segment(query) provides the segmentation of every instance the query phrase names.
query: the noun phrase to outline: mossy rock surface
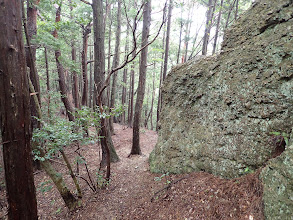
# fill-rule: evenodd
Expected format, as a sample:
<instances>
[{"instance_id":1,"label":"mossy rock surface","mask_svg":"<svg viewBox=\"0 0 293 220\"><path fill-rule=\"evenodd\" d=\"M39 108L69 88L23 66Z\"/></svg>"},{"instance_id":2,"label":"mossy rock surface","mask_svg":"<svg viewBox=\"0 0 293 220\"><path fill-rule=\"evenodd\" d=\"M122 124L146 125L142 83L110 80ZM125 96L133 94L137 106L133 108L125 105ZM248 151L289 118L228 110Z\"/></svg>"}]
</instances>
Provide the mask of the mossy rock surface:
<instances>
[{"instance_id":1,"label":"mossy rock surface","mask_svg":"<svg viewBox=\"0 0 293 220\"><path fill-rule=\"evenodd\" d=\"M174 67L168 75L162 87L163 100L158 142L150 157L150 167L152 172L168 172L177 173L197 171L206 171L227 178L233 178L244 174L247 169L253 170L263 166L270 159L275 147L271 140L271 132L282 132L289 133L293 125L293 5L292 0L264 0L254 4L249 10L238 19L225 35L220 54L188 62Z\"/></svg>"}]
</instances>

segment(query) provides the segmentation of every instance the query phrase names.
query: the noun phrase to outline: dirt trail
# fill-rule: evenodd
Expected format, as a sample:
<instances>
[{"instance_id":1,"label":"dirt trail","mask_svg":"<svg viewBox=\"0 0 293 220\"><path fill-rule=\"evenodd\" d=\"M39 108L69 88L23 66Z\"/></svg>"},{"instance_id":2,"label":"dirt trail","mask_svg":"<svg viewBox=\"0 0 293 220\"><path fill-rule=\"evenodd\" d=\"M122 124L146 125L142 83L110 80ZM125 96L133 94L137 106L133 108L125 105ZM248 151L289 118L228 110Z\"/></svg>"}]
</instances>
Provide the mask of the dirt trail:
<instances>
[{"instance_id":1,"label":"dirt trail","mask_svg":"<svg viewBox=\"0 0 293 220\"><path fill-rule=\"evenodd\" d=\"M139 155L128 157L131 148L132 138L132 129L115 124L115 133L113 139L116 150L121 160L117 163L112 164L110 185L105 189L101 189L94 194L84 181L80 180L81 187L83 191L83 197L81 207L74 211L69 213L55 187L48 191L45 187L52 186L52 183L45 184L49 179L43 171L35 173L35 184L37 188L37 194L39 219L82 219L90 220L139 219L143 220L148 219L154 220L161 219L194 219L198 220L225 219L229 219L233 220L240 219L259 220L263 219L262 204L261 200L262 192L261 185L256 174L251 174L244 177L232 180L225 180L203 172L196 173L167 176L158 181L154 181L155 177L159 177L163 174L153 174L149 172L148 157L155 145L157 140L157 132L141 129L141 148L143 155ZM96 144L81 146L81 153L86 159L93 181L96 181L96 173L99 166L99 148ZM66 172L63 161L57 158L52 161L55 168L64 176L69 188L74 189L70 176ZM65 150L73 165L77 154L74 152L77 147L70 147ZM175 182L167 190L163 190L154 196L155 193L166 187L168 181ZM4 203L4 193L2 189L0 193L0 205ZM84 167L80 165L80 172L83 177L87 177ZM6 209L2 208L2 213L5 213Z\"/></svg>"}]
</instances>

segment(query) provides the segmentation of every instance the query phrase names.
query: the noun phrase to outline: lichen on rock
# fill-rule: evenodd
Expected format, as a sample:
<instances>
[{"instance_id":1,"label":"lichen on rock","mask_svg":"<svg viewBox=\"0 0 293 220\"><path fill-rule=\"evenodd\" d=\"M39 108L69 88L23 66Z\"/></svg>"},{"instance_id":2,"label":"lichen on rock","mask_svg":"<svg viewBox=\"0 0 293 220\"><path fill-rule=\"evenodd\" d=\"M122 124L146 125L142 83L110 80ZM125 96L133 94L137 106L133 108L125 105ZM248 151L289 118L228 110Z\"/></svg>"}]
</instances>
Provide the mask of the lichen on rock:
<instances>
[{"instance_id":1,"label":"lichen on rock","mask_svg":"<svg viewBox=\"0 0 293 220\"><path fill-rule=\"evenodd\" d=\"M281 132L290 133L293 123L293 4L291 0L283 0L277 1L263 0L256 3L244 14L235 23L226 33L220 54L203 58L199 60L193 60L175 67L171 71L164 82L162 89L163 101L158 142L150 157L150 169L154 172L169 172L176 173L196 171L206 171L227 178L233 178L245 174L245 169L254 170L263 166L271 158L274 147L270 142L271 132Z\"/></svg>"}]
</instances>

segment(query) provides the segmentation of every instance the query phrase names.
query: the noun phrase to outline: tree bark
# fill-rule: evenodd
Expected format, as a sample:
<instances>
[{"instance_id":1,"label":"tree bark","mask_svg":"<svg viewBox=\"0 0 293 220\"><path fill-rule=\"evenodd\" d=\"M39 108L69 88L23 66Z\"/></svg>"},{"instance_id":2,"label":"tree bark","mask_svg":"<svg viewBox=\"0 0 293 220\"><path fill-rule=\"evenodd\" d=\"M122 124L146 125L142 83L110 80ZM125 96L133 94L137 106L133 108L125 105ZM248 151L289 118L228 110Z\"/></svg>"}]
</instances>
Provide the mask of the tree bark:
<instances>
[{"instance_id":1,"label":"tree bark","mask_svg":"<svg viewBox=\"0 0 293 220\"><path fill-rule=\"evenodd\" d=\"M181 11L180 24L179 40L179 42L178 46L179 44L177 55L177 64L179 63L181 48L182 37L183 23L183 8L181 8Z\"/></svg>"},{"instance_id":2,"label":"tree bark","mask_svg":"<svg viewBox=\"0 0 293 220\"><path fill-rule=\"evenodd\" d=\"M88 23L84 29L83 32L83 42L82 59L82 66L83 84L82 106L88 106L88 90L89 92L88 84L87 67L87 60L88 42L89 35L91 32L91 23Z\"/></svg>"},{"instance_id":3,"label":"tree bark","mask_svg":"<svg viewBox=\"0 0 293 220\"><path fill-rule=\"evenodd\" d=\"M140 60L139 75L139 82L136 102L133 126L133 142L131 152L130 154L141 154L141 150L139 140L140 140L139 136L140 130L140 123L142 106L144 98L145 88L146 75L147 67L147 59L148 47L145 47L141 52ZM151 20L151 0L147 1L144 6L143 19L142 42L142 47L144 47L148 42L149 32Z\"/></svg>"},{"instance_id":4,"label":"tree bark","mask_svg":"<svg viewBox=\"0 0 293 220\"><path fill-rule=\"evenodd\" d=\"M22 40L21 7L22 1L10 0L0 0L0 25L1 27L0 38L0 122L3 145L3 152L5 175L7 194L7 200L9 205L8 216L9 219L37 219L37 205L31 157L31 148L30 141L31 137L30 122L30 100L27 75L26 70L26 62L23 39Z\"/></svg>"},{"instance_id":5,"label":"tree bark","mask_svg":"<svg viewBox=\"0 0 293 220\"><path fill-rule=\"evenodd\" d=\"M105 79L105 57L104 42L103 13L103 0L93 0L92 6L93 10L93 17L94 39L95 43L94 44L94 59L95 57L94 66L94 84L95 82L94 91L94 99L96 100L96 104L99 104L98 99L98 93L101 89L104 83ZM109 128L107 121L102 118L101 121L101 127L100 134L101 138L102 154L102 160L101 164L103 165L107 164L109 166L110 161L115 162L119 161L119 158L115 151L110 133ZM106 101L106 98L103 92L101 99L102 105L105 105ZM109 153L106 152L111 152Z\"/></svg>"},{"instance_id":6,"label":"tree bark","mask_svg":"<svg viewBox=\"0 0 293 220\"><path fill-rule=\"evenodd\" d=\"M223 0L221 0L220 9L219 11L217 23L215 36L214 41L213 50L212 54L215 54L216 50L218 37L219 33L220 22L221 20L222 10L223 4Z\"/></svg>"},{"instance_id":7,"label":"tree bark","mask_svg":"<svg viewBox=\"0 0 293 220\"><path fill-rule=\"evenodd\" d=\"M27 26L28 38L30 42L36 37L37 33L37 11L38 11L36 6L39 4L40 0L30 0L32 1L27 1ZM36 46L32 44L31 43L31 48L27 48L26 51L26 56L27 66L29 67L30 71L30 78L37 93L37 96L40 103L41 98L40 91L39 77L35 66L34 66L36 58ZM38 128L40 126L40 122L36 119L37 116L36 107L34 103L31 96L30 106L31 110L31 117L32 115L31 123L32 129ZM32 55L32 57L30 57L30 56L30 51Z\"/></svg>"},{"instance_id":8,"label":"tree bark","mask_svg":"<svg viewBox=\"0 0 293 220\"><path fill-rule=\"evenodd\" d=\"M209 0L208 5L208 10L206 16L206 23L205 32L203 40L202 55L206 55L207 53L208 46L210 34L211 29L212 25L212 21L215 8L217 0Z\"/></svg>"},{"instance_id":9,"label":"tree bark","mask_svg":"<svg viewBox=\"0 0 293 220\"><path fill-rule=\"evenodd\" d=\"M61 51L59 50L55 50L55 56L57 67L58 74L59 78L59 86L61 97L61 99L64 104L66 111L68 117L70 121L74 121L75 119L74 114L73 116L74 109L71 102L69 100L67 96L67 87L65 81L64 69L59 59L61 55ZM61 16L61 7L60 5L56 11L56 17L55 21L56 23L60 22ZM56 28L53 33L53 35L57 40L58 38L58 34Z\"/></svg>"},{"instance_id":10,"label":"tree bark","mask_svg":"<svg viewBox=\"0 0 293 220\"><path fill-rule=\"evenodd\" d=\"M112 69L116 69L114 68L118 67L120 58L120 44L121 26L121 2L122 1L118 0L117 19L117 28L115 38L116 39L115 46L115 52L113 60L113 65ZM110 112L111 110L111 109L115 108L115 101L117 78L118 71L113 74L112 79L111 99L110 102ZM109 122L110 120L109 126L110 124L110 129L112 135L114 132L113 122L114 116L111 116Z\"/></svg>"},{"instance_id":11,"label":"tree bark","mask_svg":"<svg viewBox=\"0 0 293 220\"><path fill-rule=\"evenodd\" d=\"M72 85L72 91L74 103L76 109L79 109L80 107L80 99L79 92L78 77L76 72L75 69L72 73L73 77L72 75L73 80ZM75 41L76 40L72 39L71 48L71 52L72 60L75 64L76 62L76 54ZM69 0L70 8L70 19L73 19L73 15L72 13L73 9L72 4L72 0Z\"/></svg>"},{"instance_id":12,"label":"tree bark","mask_svg":"<svg viewBox=\"0 0 293 220\"><path fill-rule=\"evenodd\" d=\"M167 30L166 39L165 54L164 61L163 78L163 82L165 79L167 74L168 62L169 50L170 34L171 25L172 9L173 5L172 4L172 0L170 0L169 3L168 15Z\"/></svg>"},{"instance_id":13,"label":"tree bark","mask_svg":"<svg viewBox=\"0 0 293 220\"><path fill-rule=\"evenodd\" d=\"M127 90L126 86L127 82L127 79L128 69L126 66L123 70L123 80L122 91L122 95L121 104L124 106L126 102ZM129 25L127 25L126 36L125 53L126 54L128 54L129 48L129 37L128 39L129 31ZM122 120L121 119L123 126L125 123L125 111L123 111L121 116Z\"/></svg>"}]
</instances>

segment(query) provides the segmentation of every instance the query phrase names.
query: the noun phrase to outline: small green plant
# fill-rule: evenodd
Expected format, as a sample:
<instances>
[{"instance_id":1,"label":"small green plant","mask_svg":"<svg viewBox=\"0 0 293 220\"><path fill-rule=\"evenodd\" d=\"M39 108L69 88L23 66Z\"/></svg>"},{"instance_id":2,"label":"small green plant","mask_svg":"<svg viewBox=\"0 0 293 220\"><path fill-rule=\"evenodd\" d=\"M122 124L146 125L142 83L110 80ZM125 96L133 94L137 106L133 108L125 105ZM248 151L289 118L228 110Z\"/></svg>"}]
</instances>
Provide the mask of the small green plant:
<instances>
[{"instance_id":1,"label":"small green plant","mask_svg":"<svg viewBox=\"0 0 293 220\"><path fill-rule=\"evenodd\" d=\"M253 173L254 171L248 167L247 166L244 170L245 175L246 174Z\"/></svg>"},{"instance_id":2,"label":"small green plant","mask_svg":"<svg viewBox=\"0 0 293 220\"><path fill-rule=\"evenodd\" d=\"M102 189L108 186L109 186L110 182L110 180L108 181L106 180L102 172L101 173L100 171L96 173L97 183L97 187L100 189Z\"/></svg>"},{"instance_id":3,"label":"small green plant","mask_svg":"<svg viewBox=\"0 0 293 220\"><path fill-rule=\"evenodd\" d=\"M42 182L41 182L38 187L37 190L41 192L43 195L43 193L51 191L51 189L54 187L51 185L52 181L50 180Z\"/></svg>"},{"instance_id":4,"label":"small green plant","mask_svg":"<svg viewBox=\"0 0 293 220\"><path fill-rule=\"evenodd\" d=\"M168 172L163 174L159 177L155 177L154 180L157 181L163 181L161 180L165 179L165 184L168 185L172 182L168 179L169 173L170 172Z\"/></svg>"},{"instance_id":5,"label":"small green plant","mask_svg":"<svg viewBox=\"0 0 293 220\"><path fill-rule=\"evenodd\" d=\"M279 136L283 137L286 144L287 146L289 142L289 139L290 135L284 132L270 132L270 134L275 136Z\"/></svg>"}]
</instances>

